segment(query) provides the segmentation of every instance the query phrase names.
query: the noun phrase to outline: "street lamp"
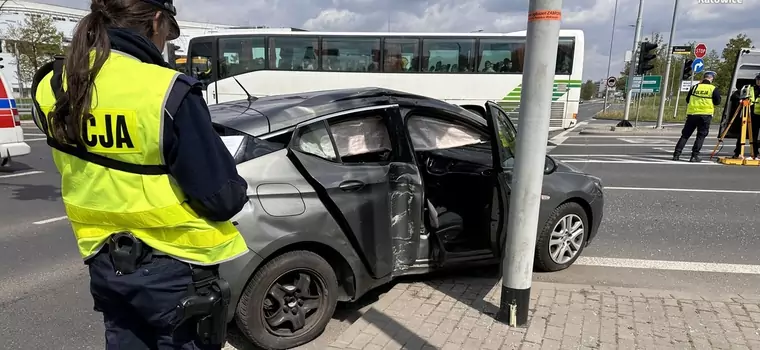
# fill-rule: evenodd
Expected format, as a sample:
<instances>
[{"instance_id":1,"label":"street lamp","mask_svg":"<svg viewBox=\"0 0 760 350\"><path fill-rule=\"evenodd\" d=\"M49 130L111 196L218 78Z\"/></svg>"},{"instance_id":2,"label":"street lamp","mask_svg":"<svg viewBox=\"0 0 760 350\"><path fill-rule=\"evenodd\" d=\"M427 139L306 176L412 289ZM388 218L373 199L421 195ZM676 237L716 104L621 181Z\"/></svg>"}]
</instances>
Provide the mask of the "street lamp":
<instances>
[{"instance_id":1,"label":"street lamp","mask_svg":"<svg viewBox=\"0 0 760 350\"><path fill-rule=\"evenodd\" d=\"M609 51L607 73L607 77L604 79L608 79L610 77L611 61L614 39L617 11L619 0L616 0L615 3L613 19L611 35ZM609 87L605 80L605 97L603 111L606 112L608 108L608 103Z\"/></svg>"}]
</instances>

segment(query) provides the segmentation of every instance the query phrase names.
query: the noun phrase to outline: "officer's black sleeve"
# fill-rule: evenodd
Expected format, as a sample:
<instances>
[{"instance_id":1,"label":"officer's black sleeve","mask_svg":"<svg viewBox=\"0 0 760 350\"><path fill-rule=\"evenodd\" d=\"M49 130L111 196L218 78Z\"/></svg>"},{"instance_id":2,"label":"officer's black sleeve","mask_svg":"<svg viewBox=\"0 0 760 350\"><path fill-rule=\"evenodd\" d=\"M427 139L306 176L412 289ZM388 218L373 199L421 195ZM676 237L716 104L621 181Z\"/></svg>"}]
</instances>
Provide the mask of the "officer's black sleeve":
<instances>
[{"instance_id":1,"label":"officer's black sleeve","mask_svg":"<svg viewBox=\"0 0 760 350\"><path fill-rule=\"evenodd\" d=\"M247 201L247 183L238 174L234 160L221 139L212 126L209 110L203 98L201 88L196 85L184 97L176 96L181 94L176 86L187 83L179 78L167 100L183 98L176 113L172 116L166 115L163 134L164 146L163 151L165 162L174 178L187 197L189 206L200 215L212 221L227 221L239 212Z\"/></svg>"},{"instance_id":2,"label":"officer's black sleeve","mask_svg":"<svg viewBox=\"0 0 760 350\"><path fill-rule=\"evenodd\" d=\"M688 104L690 102L690 98L693 93L693 92L696 88L697 85L693 85L689 90L686 96L686 103Z\"/></svg>"},{"instance_id":3,"label":"officer's black sleeve","mask_svg":"<svg viewBox=\"0 0 760 350\"><path fill-rule=\"evenodd\" d=\"M721 102L721 96L717 88L713 90L712 96L712 100L714 105L719 105Z\"/></svg>"}]
</instances>

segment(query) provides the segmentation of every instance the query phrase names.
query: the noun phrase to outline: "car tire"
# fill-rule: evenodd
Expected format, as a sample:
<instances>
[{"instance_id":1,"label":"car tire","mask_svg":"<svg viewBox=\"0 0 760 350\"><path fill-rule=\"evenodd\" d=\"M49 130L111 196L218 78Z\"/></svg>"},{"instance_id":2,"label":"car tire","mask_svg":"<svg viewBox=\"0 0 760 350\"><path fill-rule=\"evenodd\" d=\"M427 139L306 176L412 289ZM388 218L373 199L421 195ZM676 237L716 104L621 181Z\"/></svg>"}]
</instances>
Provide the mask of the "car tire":
<instances>
[{"instance_id":1,"label":"car tire","mask_svg":"<svg viewBox=\"0 0 760 350\"><path fill-rule=\"evenodd\" d=\"M581 255L586 244L586 240L588 236L589 225L586 212L582 206L574 202L566 202L557 207L549 217L539 234L537 240L534 260L536 269L543 272L553 272L563 270L572 265ZM558 239L564 242L571 248L578 246L571 257L567 253L556 259L552 257L553 247L557 247L557 245L551 244L553 236L558 237L563 236L562 232L555 233L555 231L564 231L564 227L568 226L568 222L572 222L574 226L580 221L582 231L576 239L572 239L568 236ZM574 230L568 234L578 231Z\"/></svg>"},{"instance_id":2,"label":"car tire","mask_svg":"<svg viewBox=\"0 0 760 350\"><path fill-rule=\"evenodd\" d=\"M309 251L291 251L276 257L260 268L246 286L236 310L236 322L242 333L258 347L271 350L290 349L312 341L320 335L334 314L337 302L338 283L335 272L329 263L319 255ZM288 317L297 317L282 310L291 305L295 311L291 314L300 316L306 305L311 305L312 300L319 300L320 305L318 309L304 319L304 326L291 334L279 334L266 319L268 314L275 319L279 316ZM302 296L298 281L304 273L310 276L309 290L314 291L314 286L320 289L320 295L315 298ZM274 295L281 291L295 293L285 297L289 300L281 302L269 295L272 289ZM292 285L282 284L289 280L289 276L296 276ZM287 322L282 325L293 324L293 322Z\"/></svg>"}]
</instances>

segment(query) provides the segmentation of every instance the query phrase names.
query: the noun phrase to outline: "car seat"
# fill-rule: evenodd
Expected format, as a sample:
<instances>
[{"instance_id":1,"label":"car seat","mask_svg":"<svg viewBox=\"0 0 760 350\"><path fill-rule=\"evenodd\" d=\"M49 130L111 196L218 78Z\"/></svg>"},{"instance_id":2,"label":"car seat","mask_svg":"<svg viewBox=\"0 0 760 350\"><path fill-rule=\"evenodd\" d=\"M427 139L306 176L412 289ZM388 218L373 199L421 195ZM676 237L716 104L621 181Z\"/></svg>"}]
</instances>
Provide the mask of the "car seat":
<instances>
[{"instance_id":1,"label":"car seat","mask_svg":"<svg viewBox=\"0 0 760 350\"><path fill-rule=\"evenodd\" d=\"M426 204L428 215L429 225L431 229L443 242L445 244L456 242L460 237L464 229L463 220L461 216L451 211L447 211L446 208L440 207L437 208L426 198Z\"/></svg>"}]
</instances>

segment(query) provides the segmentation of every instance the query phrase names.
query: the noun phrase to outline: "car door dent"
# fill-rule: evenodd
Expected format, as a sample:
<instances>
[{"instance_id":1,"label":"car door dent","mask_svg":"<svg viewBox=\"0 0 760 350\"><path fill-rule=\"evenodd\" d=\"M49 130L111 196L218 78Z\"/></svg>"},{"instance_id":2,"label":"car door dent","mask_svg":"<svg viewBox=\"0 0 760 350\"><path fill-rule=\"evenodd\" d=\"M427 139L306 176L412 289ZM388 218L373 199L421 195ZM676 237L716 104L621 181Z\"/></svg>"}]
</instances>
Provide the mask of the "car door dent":
<instances>
[{"instance_id":1,"label":"car door dent","mask_svg":"<svg viewBox=\"0 0 760 350\"><path fill-rule=\"evenodd\" d=\"M390 165L389 183L391 188L390 197L390 236L393 243L393 272L397 275L410 268L417 259L420 242L420 236L424 230L423 221L422 204L423 198L422 183L420 173L416 165L402 162L395 162Z\"/></svg>"}]
</instances>

